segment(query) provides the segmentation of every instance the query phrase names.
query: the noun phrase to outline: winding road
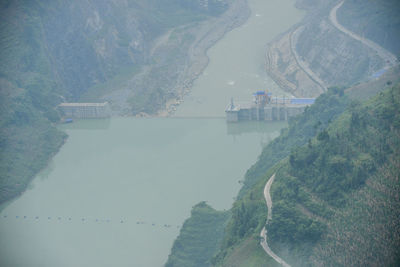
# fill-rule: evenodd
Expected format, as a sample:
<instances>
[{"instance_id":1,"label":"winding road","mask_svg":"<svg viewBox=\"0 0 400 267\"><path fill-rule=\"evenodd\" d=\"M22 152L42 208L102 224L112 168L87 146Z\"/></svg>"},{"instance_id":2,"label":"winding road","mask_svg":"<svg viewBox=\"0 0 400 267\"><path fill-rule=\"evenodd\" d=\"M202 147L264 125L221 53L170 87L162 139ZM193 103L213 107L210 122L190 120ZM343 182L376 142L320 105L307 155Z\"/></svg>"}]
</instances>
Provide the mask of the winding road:
<instances>
[{"instance_id":1,"label":"winding road","mask_svg":"<svg viewBox=\"0 0 400 267\"><path fill-rule=\"evenodd\" d=\"M380 58L381 57L384 61L386 66L385 68L389 68L394 66L397 64L397 60L396 56L371 40L364 38L354 33L347 29L343 26L337 21L337 10L343 5L344 1L344 0L334 7L330 12L329 18L334 27L335 27L340 31L353 38L361 42L365 45L376 51L376 52Z\"/></svg>"},{"instance_id":2,"label":"winding road","mask_svg":"<svg viewBox=\"0 0 400 267\"><path fill-rule=\"evenodd\" d=\"M260 241L260 245L263 247L264 251L276 261L280 264L285 267L290 267L290 265L288 264L282 259L273 252L268 245L267 240L267 231L265 227L264 226L259 236L263 239ZM272 200L270 194L270 189L273 182L275 178L275 174L273 174L270 178L266 184L264 188L264 196L268 210L267 220L266 225L272 218Z\"/></svg>"},{"instance_id":3,"label":"winding road","mask_svg":"<svg viewBox=\"0 0 400 267\"><path fill-rule=\"evenodd\" d=\"M303 31L304 27L305 26L300 26L292 32L291 31L289 39L290 41L290 46L291 52L298 66L308 75L310 79L316 83L321 88L323 92L327 91L327 87L321 79L309 68L307 63L301 60L295 48L296 44L299 34Z\"/></svg>"},{"instance_id":4,"label":"winding road","mask_svg":"<svg viewBox=\"0 0 400 267\"><path fill-rule=\"evenodd\" d=\"M337 11L343 4L345 0L339 2L336 6L332 8L329 15L329 19L333 26L343 33L354 39L359 41L363 44L374 50L377 54L385 63L385 68L383 69L388 69L398 64L398 61L395 55L379 45L372 41L368 39L362 37L351 31L347 29L338 22L337 17ZM307 74L309 78L317 84L323 91L327 91L327 87L323 81L309 68L308 64L299 57L295 48L298 37L300 33L304 30L304 26L301 26L296 29L290 33L290 49L293 56L298 66Z\"/></svg>"},{"instance_id":5,"label":"winding road","mask_svg":"<svg viewBox=\"0 0 400 267\"><path fill-rule=\"evenodd\" d=\"M329 18L333 26L335 27L340 31L354 39L358 40L365 45L376 51L377 55L383 59L385 63L385 70L398 64L396 56L371 40L362 37L348 30L340 24L337 20L337 10L344 4L344 0L340 2L330 11ZM315 82L323 89L327 89L324 83L305 63L300 60L300 58L295 50L295 45L299 32L301 32L303 27L300 26L290 34L290 47L292 52L299 67ZM267 231L264 226L260 234L261 239L260 244L263 248L265 252L281 265L287 267L291 266L288 264L271 250L267 242ZM273 182L275 178L275 174L273 174L265 185L263 194L267 204L268 212L266 226L272 218L272 200L270 194L270 189Z\"/></svg>"}]
</instances>

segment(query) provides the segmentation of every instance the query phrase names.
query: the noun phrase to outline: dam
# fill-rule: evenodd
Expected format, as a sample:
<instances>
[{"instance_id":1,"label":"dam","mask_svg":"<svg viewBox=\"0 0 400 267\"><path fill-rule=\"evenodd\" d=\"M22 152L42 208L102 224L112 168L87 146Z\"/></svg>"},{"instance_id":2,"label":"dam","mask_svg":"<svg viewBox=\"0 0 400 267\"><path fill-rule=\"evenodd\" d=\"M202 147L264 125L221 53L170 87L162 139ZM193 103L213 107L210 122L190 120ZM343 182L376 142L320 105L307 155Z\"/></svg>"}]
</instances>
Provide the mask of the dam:
<instances>
[{"instance_id":1,"label":"dam","mask_svg":"<svg viewBox=\"0 0 400 267\"><path fill-rule=\"evenodd\" d=\"M64 116L71 118L78 118L82 119L95 118L105 118L110 117L111 113L110 107L107 101L103 103L61 103L58 107L58 109L62 112Z\"/></svg>"},{"instance_id":2,"label":"dam","mask_svg":"<svg viewBox=\"0 0 400 267\"><path fill-rule=\"evenodd\" d=\"M272 93L267 93L264 91L258 91L253 94L254 98L253 102L248 102L237 104L235 104L232 98L230 103L225 110L227 122L252 121L287 121L289 117L295 116L303 112L305 108L315 102L315 98L284 98L272 97Z\"/></svg>"},{"instance_id":3,"label":"dam","mask_svg":"<svg viewBox=\"0 0 400 267\"><path fill-rule=\"evenodd\" d=\"M255 90L246 88L267 88L277 96L284 94L265 73L264 62L265 44L277 35L301 20L304 12L294 7L294 0L248 0L253 13L245 25L228 33L209 50L210 62L203 74L196 80L192 91L178 109L180 118L150 118L112 117L108 119L80 119L71 124L57 125L69 135L65 144L50 162L48 168L34 179L31 188L5 207L0 214L0 266L39 266L43 267L64 266L84 267L91 266L136 266L159 267L164 265L171 251L172 245L179 233L179 228L190 215L192 207L201 201L206 201L217 210L229 209L242 185L238 183L244 176L248 168L255 163L264 145L279 135L281 129L287 125L283 120L270 123L262 121L244 121L240 123L225 123L225 108L232 96L237 100L247 100ZM160 225L168 224L176 227L166 228ZM137 221L148 222L137 225Z\"/></svg>"}]
</instances>

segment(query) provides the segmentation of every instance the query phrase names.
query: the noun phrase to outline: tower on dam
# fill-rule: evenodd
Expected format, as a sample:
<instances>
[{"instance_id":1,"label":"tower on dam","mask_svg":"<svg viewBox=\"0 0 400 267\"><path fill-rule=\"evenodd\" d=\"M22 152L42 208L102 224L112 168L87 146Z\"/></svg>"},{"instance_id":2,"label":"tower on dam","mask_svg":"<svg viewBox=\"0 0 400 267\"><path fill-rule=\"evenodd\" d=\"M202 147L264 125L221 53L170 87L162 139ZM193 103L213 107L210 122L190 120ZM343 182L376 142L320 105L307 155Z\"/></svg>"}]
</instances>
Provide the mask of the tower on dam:
<instances>
[{"instance_id":1,"label":"tower on dam","mask_svg":"<svg viewBox=\"0 0 400 267\"><path fill-rule=\"evenodd\" d=\"M225 110L227 122L236 122L249 120L266 121L273 121L288 120L288 118L299 114L303 112L305 108L315 102L315 98L284 98L272 97L272 93L268 93L264 91L258 91L252 95L254 96L253 102L235 104L232 98L230 103Z\"/></svg>"}]
</instances>

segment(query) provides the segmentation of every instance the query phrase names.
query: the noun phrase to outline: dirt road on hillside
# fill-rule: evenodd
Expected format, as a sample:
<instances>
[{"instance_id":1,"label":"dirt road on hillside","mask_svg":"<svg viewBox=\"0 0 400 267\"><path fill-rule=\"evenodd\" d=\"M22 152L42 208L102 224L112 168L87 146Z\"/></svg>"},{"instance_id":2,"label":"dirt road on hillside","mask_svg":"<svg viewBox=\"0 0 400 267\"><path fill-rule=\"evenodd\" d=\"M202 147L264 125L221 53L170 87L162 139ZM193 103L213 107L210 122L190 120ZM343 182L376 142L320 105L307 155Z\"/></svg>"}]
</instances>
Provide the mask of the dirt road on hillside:
<instances>
[{"instance_id":1,"label":"dirt road on hillside","mask_svg":"<svg viewBox=\"0 0 400 267\"><path fill-rule=\"evenodd\" d=\"M268 245L267 240L267 231L265 227L264 226L260 234L262 238L261 242L260 240L260 245L263 247L264 251L276 261L285 267L290 267L290 265L288 264L282 259L273 252ZM273 182L275 178L275 174L270 177L264 188L264 196L268 210L268 213L266 225L272 218L272 200L270 194L270 189Z\"/></svg>"},{"instance_id":2,"label":"dirt road on hillside","mask_svg":"<svg viewBox=\"0 0 400 267\"><path fill-rule=\"evenodd\" d=\"M376 52L380 58L381 57L384 61L387 69L388 68L392 67L398 64L396 56L371 40L364 38L354 33L347 29L337 21L337 10L343 5L344 1L342 1L332 9L330 13L329 18L333 26L337 28L338 30L355 39L361 42L365 45L376 51Z\"/></svg>"}]
</instances>

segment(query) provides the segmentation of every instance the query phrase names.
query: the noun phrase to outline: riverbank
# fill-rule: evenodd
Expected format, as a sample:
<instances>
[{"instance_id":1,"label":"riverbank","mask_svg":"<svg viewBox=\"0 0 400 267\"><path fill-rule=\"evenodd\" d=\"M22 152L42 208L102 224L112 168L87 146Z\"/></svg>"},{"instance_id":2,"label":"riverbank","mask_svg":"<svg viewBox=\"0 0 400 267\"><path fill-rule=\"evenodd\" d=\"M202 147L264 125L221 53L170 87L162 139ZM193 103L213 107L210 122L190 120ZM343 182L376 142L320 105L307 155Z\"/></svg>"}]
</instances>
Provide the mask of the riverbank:
<instances>
[{"instance_id":1,"label":"riverbank","mask_svg":"<svg viewBox=\"0 0 400 267\"><path fill-rule=\"evenodd\" d=\"M336 12L344 1L321 1L319 5L314 7L307 5L307 1L298 0L296 5L307 10L307 14L303 21L269 44L265 56L265 68L267 73L285 90L297 96L317 96L325 91L327 87L339 85L350 86L362 81L366 81L383 69L387 69L388 65L394 66L395 58L378 45L352 33L351 34L340 25L336 18Z\"/></svg>"},{"instance_id":2,"label":"riverbank","mask_svg":"<svg viewBox=\"0 0 400 267\"><path fill-rule=\"evenodd\" d=\"M194 81L199 77L207 66L209 61L207 50L216 43L228 32L244 23L251 14L246 0L231 0L227 10L220 15L176 27L166 32L154 41L149 53L149 63L143 67L139 73L129 79L116 89L102 97L102 101L109 101L112 105L114 115L134 115L140 117L147 117L152 116L165 117L171 115L191 89Z\"/></svg>"},{"instance_id":3,"label":"riverbank","mask_svg":"<svg viewBox=\"0 0 400 267\"><path fill-rule=\"evenodd\" d=\"M200 75L208 63L207 50L227 33L234 28L244 23L248 17L250 13L246 0L237 0L232 2L228 10L218 17L205 21L199 25L195 24L188 28L182 31L196 34L195 40L191 46L184 72L180 73L176 86L171 90L177 92L177 96L166 101L165 107L161 107L156 116L163 117L168 117L182 100L184 95L188 93L194 80ZM65 142L66 136L64 139L50 148L48 156L40 155L40 158L45 157L41 163L33 164L29 170L30 172L27 179L18 179L14 182L0 187L0 203L7 202L24 193L34 177L49 164L48 163L58 152ZM156 54L166 46L173 30L169 30L165 35L156 40L151 52L152 56ZM122 104L122 111L124 115L131 115L128 113L124 113L123 109L128 109L126 101L130 95L125 89L116 93L113 99L118 101L114 104ZM30 158L29 154L36 154L43 149L37 148L36 150L25 153ZM150 116L149 114L142 112L136 115L142 117ZM145 78L143 82L151 77L147 77L145 73L142 73L138 76ZM22 176L16 170L14 176ZM5 162L8 156L5 156L3 160ZM26 136L22 136L25 143ZM148 67L144 72L149 71ZM114 114L118 115L119 111ZM38 155L35 160L38 160ZM29 161L30 159L24 160Z\"/></svg>"},{"instance_id":4,"label":"riverbank","mask_svg":"<svg viewBox=\"0 0 400 267\"><path fill-rule=\"evenodd\" d=\"M248 5L247 0L237 0L232 2L229 8L222 16L203 23L198 27L196 27L196 35L195 40L188 51L188 63L180 74L176 84L173 90L177 92L177 96L167 100L164 108L157 113L157 116L164 117L172 115L183 101L184 96L188 94L193 86L193 82L203 73L209 62L209 58L207 54L208 50L228 33L235 28L241 26L249 17L251 13Z\"/></svg>"},{"instance_id":5,"label":"riverbank","mask_svg":"<svg viewBox=\"0 0 400 267\"><path fill-rule=\"evenodd\" d=\"M51 160L60 150L67 140L66 134L58 130L55 125L49 123L43 119L36 119L35 121L27 123L27 125L10 125L8 131L2 130L0 134L3 140L3 146L0 154L1 162L0 166L2 171L0 182L0 205L11 202L26 192L31 183L40 171L46 168Z\"/></svg>"},{"instance_id":6,"label":"riverbank","mask_svg":"<svg viewBox=\"0 0 400 267\"><path fill-rule=\"evenodd\" d=\"M45 171L35 178L29 190L7 205L0 215L0 266L17 265L64 266L162 266L166 261L172 245L179 232L179 227L190 214L191 206L204 200L217 209L228 209L240 187L238 181L250 164L255 161L261 150L261 141L272 140L285 124L259 125L256 132L251 125L247 125L248 132L230 134L224 119L130 118L111 118L109 123L99 120L82 120L62 127L69 135L68 140ZM52 251L44 256L42 251Z\"/></svg>"}]
</instances>

